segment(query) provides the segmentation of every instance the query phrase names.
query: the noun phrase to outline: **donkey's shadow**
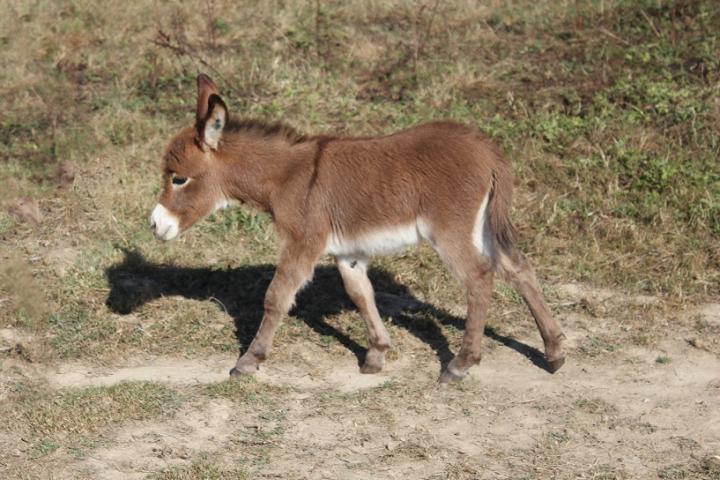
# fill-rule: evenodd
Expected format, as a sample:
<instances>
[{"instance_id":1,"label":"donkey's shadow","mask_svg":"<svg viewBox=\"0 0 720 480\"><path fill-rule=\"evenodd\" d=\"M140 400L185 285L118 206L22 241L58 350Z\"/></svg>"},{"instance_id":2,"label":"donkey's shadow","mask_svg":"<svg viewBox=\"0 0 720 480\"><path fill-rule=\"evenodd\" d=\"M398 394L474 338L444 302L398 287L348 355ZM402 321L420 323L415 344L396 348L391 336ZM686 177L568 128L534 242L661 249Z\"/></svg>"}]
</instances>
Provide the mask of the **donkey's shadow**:
<instances>
[{"instance_id":1,"label":"donkey's shadow","mask_svg":"<svg viewBox=\"0 0 720 480\"><path fill-rule=\"evenodd\" d=\"M160 297L177 295L190 299L219 301L234 320L237 338L241 346L246 347L254 336L262 319L264 296L275 270L275 266L266 264L223 269L181 267L148 263L138 251L125 250L124 261L105 269L110 289L106 303L111 311L127 315L144 304ZM406 287L399 284L384 270L372 267L368 273L375 289L378 308L382 317L391 317L394 324L399 325L434 349L444 370L454 355L438 323L464 329L464 320L415 298ZM333 337L357 356L359 366L363 362L366 349L340 330L326 322L325 318L355 307L344 291L340 275L334 266L320 265L315 270L313 281L298 294L296 305L290 313L299 318L320 335ZM484 330L488 337L522 354L538 367L549 371L543 354L535 348L498 333L489 327Z\"/></svg>"}]
</instances>

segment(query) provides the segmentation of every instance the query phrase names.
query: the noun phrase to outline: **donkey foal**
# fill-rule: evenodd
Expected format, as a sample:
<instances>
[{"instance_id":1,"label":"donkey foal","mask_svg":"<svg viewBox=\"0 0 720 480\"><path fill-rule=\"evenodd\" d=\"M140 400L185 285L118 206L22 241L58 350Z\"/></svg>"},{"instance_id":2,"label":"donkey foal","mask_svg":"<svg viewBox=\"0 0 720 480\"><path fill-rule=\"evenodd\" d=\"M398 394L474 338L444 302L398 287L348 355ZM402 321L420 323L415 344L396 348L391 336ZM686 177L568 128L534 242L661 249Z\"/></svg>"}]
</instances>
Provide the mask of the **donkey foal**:
<instances>
[{"instance_id":1,"label":"donkey foal","mask_svg":"<svg viewBox=\"0 0 720 480\"><path fill-rule=\"evenodd\" d=\"M374 373L383 369L385 353L392 343L378 313L367 271L369 257L388 253L425 239L466 289L468 309L466 328L460 351L440 377L443 382L462 378L481 357L481 344L495 273L499 273L517 289L529 307L543 339L549 370L556 371L565 362L561 344L564 336L542 298L536 277L526 258L513 245L513 229L510 219L512 179L509 165L492 142L475 129L453 122L431 122L389 136L363 137L302 136L284 125L232 120L214 82L206 75L199 75L195 126L181 130L171 141L164 155L163 191L149 221L158 239L170 240L213 211L237 202L249 204L271 214L282 244L277 269L265 296L263 318L255 338L231 371L232 375L251 374L266 357L281 319L292 306L297 291L310 280L315 264L324 253L334 255L346 289L368 327L369 347L361 372Z\"/></svg>"}]
</instances>

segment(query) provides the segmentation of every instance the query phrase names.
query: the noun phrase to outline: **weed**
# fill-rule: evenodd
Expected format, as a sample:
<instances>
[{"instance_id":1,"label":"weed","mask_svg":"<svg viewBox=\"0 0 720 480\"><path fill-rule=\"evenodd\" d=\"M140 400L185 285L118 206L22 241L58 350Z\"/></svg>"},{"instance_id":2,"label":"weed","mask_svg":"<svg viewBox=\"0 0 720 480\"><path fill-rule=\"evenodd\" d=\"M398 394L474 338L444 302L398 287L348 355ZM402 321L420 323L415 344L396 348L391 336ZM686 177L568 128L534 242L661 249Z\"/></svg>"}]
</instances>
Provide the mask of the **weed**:
<instances>
[{"instance_id":1,"label":"weed","mask_svg":"<svg viewBox=\"0 0 720 480\"><path fill-rule=\"evenodd\" d=\"M52 453L62 446L58 443L50 439L43 439L40 443L35 446L30 454L30 459L36 459Z\"/></svg>"},{"instance_id":2,"label":"weed","mask_svg":"<svg viewBox=\"0 0 720 480\"><path fill-rule=\"evenodd\" d=\"M672 359L670 357L662 355L660 355L655 359L655 363L659 364L664 365L671 363Z\"/></svg>"}]
</instances>

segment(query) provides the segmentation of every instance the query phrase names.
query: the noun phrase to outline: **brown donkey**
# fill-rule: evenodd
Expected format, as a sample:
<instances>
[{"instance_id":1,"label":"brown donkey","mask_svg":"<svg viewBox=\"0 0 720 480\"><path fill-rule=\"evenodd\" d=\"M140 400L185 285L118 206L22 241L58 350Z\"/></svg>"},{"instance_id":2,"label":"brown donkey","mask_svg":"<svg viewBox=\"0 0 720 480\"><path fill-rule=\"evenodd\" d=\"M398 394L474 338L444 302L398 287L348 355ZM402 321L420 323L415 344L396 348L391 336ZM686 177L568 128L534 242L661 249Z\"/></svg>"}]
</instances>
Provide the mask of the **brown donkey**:
<instances>
[{"instance_id":1,"label":"brown donkey","mask_svg":"<svg viewBox=\"0 0 720 480\"><path fill-rule=\"evenodd\" d=\"M253 341L231 371L233 375L254 373L265 359L282 318L292 306L297 291L311 279L316 262L325 254L334 255L346 289L367 325L370 344L361 372L374 373L383 369L385 353L392 344L378 312L367 273L368 259L426 239L466 289L468 309L465 333L460 350L441 375L440 381L461 379L481 358L481 343L496 270L513 285L526 301L543 339L549 371L556 371L565 362L561 344L564 336L542 298L538 281L528 261L513 245L513 229L510 219L512 180L510 168L495 145L474 128L451 122L431 122L389 136L357 138L323 136L305 137L284 125L232 120L214 82L204 74L198 77L196 124L180 131L171 141L164 155L164 188L149 221L158 239L170 240L208 214L234 202L247 203L271 214L282 243L277 269L265 296L263 320Z\"/></svg>"}]
</instances>

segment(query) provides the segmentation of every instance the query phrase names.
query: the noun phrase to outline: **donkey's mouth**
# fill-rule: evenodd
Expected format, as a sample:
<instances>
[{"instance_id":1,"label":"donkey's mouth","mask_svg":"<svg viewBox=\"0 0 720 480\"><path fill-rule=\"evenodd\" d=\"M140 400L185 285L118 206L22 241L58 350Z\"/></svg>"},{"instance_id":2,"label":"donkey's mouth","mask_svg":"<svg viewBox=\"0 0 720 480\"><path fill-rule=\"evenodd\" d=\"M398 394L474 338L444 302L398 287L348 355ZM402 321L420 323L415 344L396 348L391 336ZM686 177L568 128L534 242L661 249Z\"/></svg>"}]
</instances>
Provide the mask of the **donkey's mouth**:
<instances>
[{"instance_id":1,"label":"donkey's mouth","mask_svg":"<svg viewBox=\"0 0 720 480\"><path fill-rule=\"evenodd\" d=\"M177 237L178 233L178 228L174 225L166 225L168 226L161 232L159 228L155 230L155 234L156 238L160 240L167 241L171 240Z\"/></svg>"},{"instance_id":2,"label":"donkey's mouth","mask_svg":"<svg viewBox=\"0 0 720 480\"><path fill-rule=\"evenodd\" d=\"M179 222L176 216L171 213L162 204L157 204L153 210L149 220L151 227L154 231L156 238L165 241L171 240L178 236L179 232Z\"/></svg>"}]
</instances>

